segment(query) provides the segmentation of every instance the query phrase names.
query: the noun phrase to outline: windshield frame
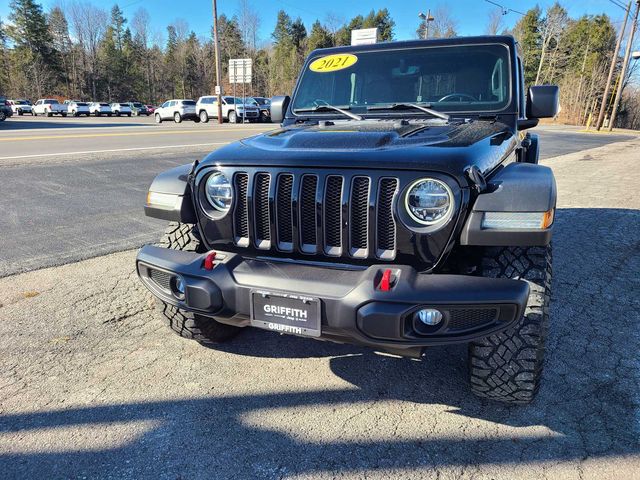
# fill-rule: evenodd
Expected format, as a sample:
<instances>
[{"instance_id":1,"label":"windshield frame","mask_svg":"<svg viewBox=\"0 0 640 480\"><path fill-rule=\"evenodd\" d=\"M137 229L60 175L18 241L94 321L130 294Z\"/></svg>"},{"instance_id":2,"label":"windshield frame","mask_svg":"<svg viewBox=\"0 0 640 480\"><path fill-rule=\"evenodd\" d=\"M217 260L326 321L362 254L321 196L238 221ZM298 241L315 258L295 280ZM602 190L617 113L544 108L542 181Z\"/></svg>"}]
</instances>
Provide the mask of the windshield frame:
<instances>
[{"instance_id":1,"label":"windshield frame","mask_svg":"<svg viewBox=\"0 0 640 480\"><path fill-rule=\"evenodd\" d=\"M296 113L292 110L300 87L304 79L305 74L309 71L309 66L313 61L326 55L341 53L358 55L364 53L371 53L396 52L400 50L433 49L492 46L498 45L504 47L507 52L508 99L504 107L493 110L488 109L482 110L454 110L438 109L433 103L428 107L440 112L449 114L451 118L465 116L474 116L490 114L494 115L503 114L517 114L517 108L514 108L514 92L517 88L517 82L514 76L514 47L503 41L467 42L462 41L449 44L428 44L416 46L408 45L401 45L401 41L393 48L370 48L386 44L377 43L364 48L320 49L313 52L306 59L287 108L286 117L295 119L302 118L336 118L336 113L327 112L317 113L312 112ZM357 112L362 116L363 120L379 118L396 118L401 117L428 118L426 113L418 111L387 111L381 110L374 112Z\"/></svg>"}]
</instances>

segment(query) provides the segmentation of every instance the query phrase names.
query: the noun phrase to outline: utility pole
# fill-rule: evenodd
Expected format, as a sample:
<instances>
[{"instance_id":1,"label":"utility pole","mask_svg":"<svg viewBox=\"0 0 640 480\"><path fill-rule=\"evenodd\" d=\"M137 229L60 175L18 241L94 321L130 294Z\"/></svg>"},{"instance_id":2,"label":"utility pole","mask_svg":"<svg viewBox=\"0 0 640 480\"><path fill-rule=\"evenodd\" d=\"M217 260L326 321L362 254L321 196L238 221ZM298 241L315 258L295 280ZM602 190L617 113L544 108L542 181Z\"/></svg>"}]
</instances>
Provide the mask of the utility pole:
<instances>
[{"instance_id":1,"label":"utility pole","mask_svg":"<svg viewBox=\"0 0 640 480\"><path fill-rule=\"evenodd\" d=\"M620 85L616 93L616 97L613 105L613 109L608 128L609 131L612 131L615 120L622 91L624 87L625 78L633 44L633 42L637 26L637 22L640 9L640 0L636 0L636 8L627 45L623 62L622 70L620 74Z\"/></svg>"},{"instance_id":2,"label":"utility pole","mask_svg":"<svg viewBox=\"0 0 640 480\"><path fill-rule=\"evenodd\" d=\"M216 83L214 92L217 94L217 107L218 123L222 125L223 121L221 100L222 102L222 82L221 63L219 47L219 43L217 15L217 0L212 0L213 10L213 20L214 42L214 49L216 68Z\"/></svg>"},{"instance_id":3,"label":"utility pole","mask_svg":"<svg viewBox=\"0 0 640 480\"><path fill-rule=\"evenodd\" d=\"M596 130L601 130L602 125L607 108L608 98L610 91L611 84L617 63L618 55L622 40L623 39L630 10L632 4L632 0L630 0L626 9L624 20L614 51L607 80L605 86L605 88L596 125Z\"/></svg>"},{"instance_id":4,"label":"utility pole","mask_svg":"<svg viewBox=\"0 0 640 480\"><path fill-rule=\"evenodd\" d=\"M425 14L421 12L418 16L423 20L425 27L425 32L424 39L428 39L429 33L429 22L433 22L434 18L431 14L429 9L427 13L428 14Z\"/></svg>"}]
</instances>

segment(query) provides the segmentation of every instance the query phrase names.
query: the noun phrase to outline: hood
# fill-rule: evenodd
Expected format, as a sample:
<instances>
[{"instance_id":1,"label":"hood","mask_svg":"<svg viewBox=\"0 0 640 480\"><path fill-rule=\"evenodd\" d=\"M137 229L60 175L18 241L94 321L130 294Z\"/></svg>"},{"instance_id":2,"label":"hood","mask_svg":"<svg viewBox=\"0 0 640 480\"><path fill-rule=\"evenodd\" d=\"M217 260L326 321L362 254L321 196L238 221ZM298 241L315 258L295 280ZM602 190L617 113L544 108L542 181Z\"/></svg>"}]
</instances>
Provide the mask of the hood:
<instances>
[{"instance_id":1,"label":"hood","mask_svg":"<svg viewBox=\"0 0 640 480\"><path fill-rule=\"evenodd\" d=\"M484 172L490 170L503 160L515 147L516 138L511 129L504 123L492 121L477 121L445 123L439 120L419 121L377 120L334 121L311 125L296 125L282 128L236 142L213 152L204 160L203 164L286 166L292 167L304 165L311 167L403 169L414 169L436 171L463 178L465 167L476 165Z\"/></svg>"}]
</instances>

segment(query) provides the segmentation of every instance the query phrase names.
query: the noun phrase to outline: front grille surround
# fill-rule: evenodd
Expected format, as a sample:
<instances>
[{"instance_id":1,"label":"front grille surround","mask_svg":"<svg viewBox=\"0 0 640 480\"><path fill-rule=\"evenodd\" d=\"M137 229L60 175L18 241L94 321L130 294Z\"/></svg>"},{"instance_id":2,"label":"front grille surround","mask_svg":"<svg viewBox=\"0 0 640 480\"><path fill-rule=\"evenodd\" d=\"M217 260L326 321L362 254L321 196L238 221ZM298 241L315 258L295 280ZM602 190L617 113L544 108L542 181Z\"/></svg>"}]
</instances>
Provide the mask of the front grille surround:
<instances>
[{"instance_id":1,"label":"front grille surround","mask_svg":"<svg viewBox=\"0 0 640 480\"><path fill-rule=\"evenodd\" d=\"M468 191L460 188L453 178L441 173L406 170L330 168L319 168L256 166L243 165L227 166L217 164L200 169L196 175L194 188L204 214L198 217L205 248L274 257L308 260L314 255L320 261L328 261L334 265L347 264L369 265L381 262L399 262L412 265L420 271L432 271L452 246L452 236L466 212L469 196ZM457 213L438 230L416 228L406 224L401 201L409 185L417 179L427 176L436 178L447 183L453 192ZM213 216L208 212L203 183L213 168L224 173L231 180L234 190L231 208L226 215ZM258 174L269 175L268 203L269 243L264 242L265 238L257 238L256 207L256 183ZM336 212L337 200L328 210L325 198L331 176L342 178L341 206ZM368 181L368 209L352 207L351 202L353 184ZM355 240L362 243L353 244L351 219L356 213L359 220L367 217L366 254L360 249L365 243L363 232ZM326 218L332 219L334 232L325 234ZM340 224L339 247L336 225ZM257 212L266 211L263 204ZM357 176L364 180L354 181Z\"/></svg>"}]
</instances>

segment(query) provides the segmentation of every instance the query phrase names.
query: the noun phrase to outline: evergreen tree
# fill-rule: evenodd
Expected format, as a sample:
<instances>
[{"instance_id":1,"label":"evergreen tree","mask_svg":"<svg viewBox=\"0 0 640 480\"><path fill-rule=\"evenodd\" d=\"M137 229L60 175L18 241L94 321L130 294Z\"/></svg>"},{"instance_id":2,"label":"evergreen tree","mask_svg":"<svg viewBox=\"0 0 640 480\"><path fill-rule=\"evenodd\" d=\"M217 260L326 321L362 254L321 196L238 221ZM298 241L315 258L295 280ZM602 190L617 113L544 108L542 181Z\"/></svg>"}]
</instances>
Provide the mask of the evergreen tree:
<instances>
[{"instance_id":1,"label":"evergreen tree","mask_svg":"<svg viewBox=\"0 0 640 480\"><path fill-rule=\"evenodd\" d=\"M307 40L307 49L306 47L307 54L316 49L323 48L327 48L333 46L333 39L330 32L317 20L313 23L310 34Z\"/></svg>"},{"instance_id":2,"label":"evergreen tree","mask_svg":"<svg viewBox=\"0 0 640 480\"><path fill-rule=\"evenodd\" d=\"M10 5L11 11L10 15L11 25L6 29L9 37L12 41L14 46L12 56L13 74L27 74L31 80L28 84L23 82L24 90L18 93L27 96L41 96L56 87L60 73L60 57L53 47L53 42L42 7L33 0L12 0Z\"/></svg>"},{"instance_id":3,"label":"evergreen tree","mask_svg":"<svg viewBox=\"0 0 640 480\"><path fill-rule=\"evenodd\" d=\"M73 71L73 47L69 33L68 23L64 13L60 7L56 6L49 12L48 19L49 29L52 40L52 45L55 50L60 53L62 74L62 80L65 86L66 93L67 97L76 97L75 78Z\"/></svg>"},{"instance_id":4,"label":"evergreen tree","mask_svg":"<svg viewBox=\"0 0 640 480\"><path fill-rule=\"evenodd\" d=\"M516 24L514 28L513 33L523 49L523 56L525 75L525 81L528 86L535 80L540 59L541 51L541 42L542 40L540 31L541 23L540 17L541 13L540 7L536 6L528 11Z\"/></svg>"}]
</instances>

